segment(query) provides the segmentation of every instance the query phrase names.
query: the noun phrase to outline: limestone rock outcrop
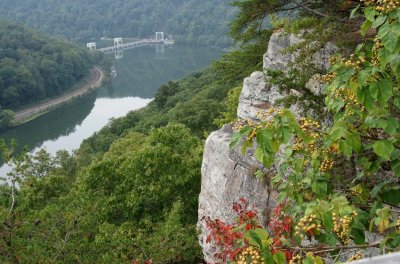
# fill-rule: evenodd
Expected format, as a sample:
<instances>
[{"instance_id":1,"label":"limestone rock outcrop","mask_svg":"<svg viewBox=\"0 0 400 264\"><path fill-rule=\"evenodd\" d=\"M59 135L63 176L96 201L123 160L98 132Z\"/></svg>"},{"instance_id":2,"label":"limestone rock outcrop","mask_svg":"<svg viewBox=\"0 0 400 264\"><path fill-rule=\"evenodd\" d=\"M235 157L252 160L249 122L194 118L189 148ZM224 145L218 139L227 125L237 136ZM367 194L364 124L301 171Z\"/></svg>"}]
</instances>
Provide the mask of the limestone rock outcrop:
<instances>
[{"instance_id":1,"label":"limestone rock outcrop","mask_svg":"<svg viewBox=\"0 0 400 264\"><path fill-rule=\"evenodd\" d=\"M254 175L255 171L259 168L260 164L249 151L245 156L241 155L240 149L231 150L229 146L232 134L232 129L230 125L226 125L221 129L212 133L208 138L205 145L205 150L202 167L202 177L201 194L199 198L199 224L200 234L199 238L207 263L214 263L213 257L216 252L216 248L212 244L206 243L206 232L205 223L202 217L209 217L212 219L219 219L228 223L233 222L234 216L232 206L234 202L238 202L240 198L244 198L258 210L261 220L264 222L269 213L269 209L273 207L272 203L276 200L276 193L270 192L268 188L269 184L267 179L261 180L257 179Z\"/></svg>"},{"instance_id":2,"label":"limestone rock outcrop","mask_svg":"<svg viewBox=\"0 0 400 264\"><path fill-rule=\"evenodd\" d=\"M254 158L252 149L242 156L240 148L230 150L229 146L233 132L231 125L226 125L221 129L211 133L206 141L202 167L202 175L201 192L199 197L198 222L199 240L203 250L205 260L209 263L215 263L213 256L217 250L212 243L206 243L207 231L205 225L204 218L219 219L227 223L233 223L235 216L232 209L233 202L238 202L240 198L244 198L257 209L262 221L268 220L269 212L275 207L277 194L269 189L269 182L268 177L262 180L255 177L254 173L263 166ZM301 39L293 35L286 35L282 33L274 33L271 37L268 49L263 62L264 72L255 72L249 77L244 80L242 92L240 96L237 114L238 118L258 120L257 114L260 110L267 109L284 96L276 86L272 85L265 73L268 70L279 70L286 71L289 64L295 60L295 55L284 53L286 48L301 41ZM329 57L335 50L332 44L324 48L313 57L319 65L327 66ZM299 112L299 108L293 106L292 111Z\"/></svg>"}]
</instances>

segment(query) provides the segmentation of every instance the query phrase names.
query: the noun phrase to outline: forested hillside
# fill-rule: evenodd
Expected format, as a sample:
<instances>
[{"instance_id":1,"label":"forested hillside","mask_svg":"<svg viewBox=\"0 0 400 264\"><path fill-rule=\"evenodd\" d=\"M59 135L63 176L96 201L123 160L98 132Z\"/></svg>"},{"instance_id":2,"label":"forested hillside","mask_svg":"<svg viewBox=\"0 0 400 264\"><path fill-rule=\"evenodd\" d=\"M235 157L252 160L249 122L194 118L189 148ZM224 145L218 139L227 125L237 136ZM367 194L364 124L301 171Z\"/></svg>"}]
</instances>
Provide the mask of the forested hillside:
<instances>
[{"instance_id":1,"label":"forested hillside","mask_svg":"<svg viewBox=\"0 0 400 264\"><path fill-rule=\"evenodd\" d=\"M171 82L161 86L152 103L139 111L130 113L127 117L116 119L94 136L85 141L77 153L72 156L60 151L55 158L42 151L35 156L25 155L17 159L10 159L12 150L3 148L4 159L17 166L11 178L20 185L20 189L13 192L13 184L2 187L4 191L0 197L0 214L4 222L0 226L0 246L3 252L0 256L1 263L28 263L37 261L63 263L130 263L134 260L151 258L154 263L200 263L202 258L196 235L196 224L202 150L202 140L207 133L219 126L213 120L220 117L224 123L231 121L228 115L220 116L226 109L225 99L229 90L240 85L242 79L252 71L261 69L260 64L268 40L268 35L261 41L226 55L208 69L191 75L179 81ZM238 92L230 94L230 111L234 112Z\"/></svg>"},{"instance_id":2,"label":"forested hillside","mask_svg":"<svg viewBox=\"0 0 400 264\"><path fill-rule=\"evenodd\" d=\"M69 88L87 74L93 63L93 59L89 53L84 49L67 42L54 39L47 37L40 33L9 22L0 22L0 103L3 108L13 109L39 100L57 95Z\"/></svg>"},{"instance_id":3,"label":"forested hillside","mask_svg":"<svg viewBox=\"0 0 400 264\"><path fill-rule=\"evenodd\" d=\"M114 0L83 1L73 0L69 1L55 0L2 0L0 4L0 17L24 22L47 33L59 36L82 43L103 37L132 37L145 38L151 36L157 31L163 31L174 36L177 41L181 43L210 45L217 46L225 46L232 43L227 35L229 21L233 18L234 8L228 5L229 0L206 0L202 1L194 0L169 0L165 1L155 0Z\"/></svg>"},{"instance_id":4,"label":"forested hillside","mask_svg":"<svg viewBox=\"0 0 400 264\"><path fill-rule=\"evenodd\" d=\"M234 209L239 213L237 226L214 219L207 219L211 232L208 240L216 244L219 263L323 263L329 255L334 263L350 248L349 261L361 258L360 249L381 248L383 252L400 251L399 194L400 134L399 115L400 19L398 2L362 1L359 6L353 1L279 1L249 0L235 2L241 9L232 27L232 37L241 41L240 49L231 52L205 70L161 86L153 101L147 107L110 122L106 127L85 141L74 154L61 151L53 158L43 150L35 155L13 156L13 148L0 143L4 161L16 167L0 190L0 263L202 263L202 258L196 233L197 210L203 138L222 124L236 121L236 108L243 78L257 70L262 70L262 62L272 31L264 27L267 14L274 16L273 26L276 32L295 34L302 32L304 39L286 51L295 52L297 60L283 71L265 71L266 76L282 94L286 95L273 106L267 105L259 117L264 120L259 124L242 120L236 123L232 143L244 142L244 150L258 140L255 156L263 164L254 168L254 177L265 178L268 187L279 192L278 200L267 224L269 230L262 229L252 206L236 204ZM338 54L332 57L330 70L322 69L312 63L313 56L328 40L338 46ZM314 74L319 74L325 93L311 94L305 85ZM303 118L297 117L285 108L296 103L305 109ZM277 20L284 11L297 15ZM103 10L112 10L113 2L104 2ZM88 1L83 1L77 9L87 10ZM32 1L31 10L44 6ZM10 10L17 2L10 1L7 6ZM278 166L278 171L270 170L273 163ZM371 234L379 240L367 240ZM283 149L278 160L274 155ZM143 1L141 7L151 8ZM60 6L70 6L58 0ZM178 6L185 1L173 1Z\"/></svg>"}]
</instances>

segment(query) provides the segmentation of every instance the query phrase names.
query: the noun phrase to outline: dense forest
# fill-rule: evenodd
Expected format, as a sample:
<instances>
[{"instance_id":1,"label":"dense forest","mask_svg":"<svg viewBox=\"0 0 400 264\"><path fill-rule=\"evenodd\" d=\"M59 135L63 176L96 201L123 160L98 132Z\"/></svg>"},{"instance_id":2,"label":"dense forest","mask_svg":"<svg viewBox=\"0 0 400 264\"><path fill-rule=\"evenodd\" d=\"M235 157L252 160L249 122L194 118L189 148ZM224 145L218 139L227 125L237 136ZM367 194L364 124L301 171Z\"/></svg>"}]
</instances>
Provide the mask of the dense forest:
<instances>
[{"instance_id":1,"label":"dense forest","mask_svg":"<svg viewBox=\"0 0 400 264\"><path fill-rule=\"evenodd\" d=\"M40 100L58 95L70 88L85 76L87 75L94 62L94 57L84 49L68 42L50 38L36 31L28 29L12 22L0 21L0 104L3 109L16 109L20 107Z\"/></svg>"},{"instance_id":2,"label":"dense forest","mask_svg":"<svg viewBox=\"0 0 400 264\"><path fill-rule=\"evenodd\" d=\"M0 213L4 222L0 226L1 241L0 263L28 263L37 261L61 263L130 263L138 258L152 259L154 263L198 263L202 258L196 235L197 207L200 184L200 168L202 152L202 140L206 134L219 126L215 124L232 121L229 114L222 115L227 108L225 101L229 90L239 86L245 76L260 68L262 56L266 49L268 35L261 40L246 46L241 50L229 53L204 71L195 73L179 81L170 82L160 87L153 102L146 107L123 118L116 119L98 133L85 141L80 149L73 155L61 151L53 158L43 150L35 155L24 155L12 159L13 148L3 146L4 159L15 166L9 186L4 186L0 202ZM236 88L236 93L230 93L230 112L234 112L238 94ZM13 183L18 183L20 189L14 189Z\"/></svg>"},{"instance_id":3,"label":"dense forest","mask_svg":"<svg viewBox=\"0 0 400 264\"><path fill-rule=\"evenodd\" d=\"M156 31L163 31L174 36L177 42L191 44L198 44L214 46L226 46L231 44L231 39L227 36L228 24L234 14L234 8L228 5L229 0L214 1L210 0L203 1L191 0L169 0L165 1L153 0L124 0L110 1L106 0L90 1L81 1L73 0L69 1L53 0L5 0L0 2L0 17L22 22L39 29L46 33L63 37L81 43L104 37L133 37L142 38L153 37Z\"/></svg>"},{"instance_id":4,"label":"dense forest","mask_svg":"<svg viewBox=\"0 0 400 264\"><path fill-rule=\"evenodd\" d=\"M44 151L14 156L13 146L0 145L4 160L15 167L0 192L0 263L201 263L202 258L196 235L196 225L202 148L204 137L222 124L236 121L236 108L242 80L255 70L262 70L262 57L266 50L272 31L264 27L266 15L272 15L274 30L298 33L310 28L300 45L294 47L299 59L286 73L269 72L280 91L289 91L279 107L300 103L310 111L304 111L305 118L299 120L287 109L271 109L271 117L260 124L245 124L236 134L237 143L244 138L245 148L258 141L256 157L267 167L271 166L278 150L285 148L277 175L268 175L255 171L258 177L272 177L271 186L280 192L280 205L274 210L275 216L269 226L273 232L263 230L257 221L256 212L241 210L241 224L234 227L215 220L213 238L221 247L221 263L230 263L227 256L235 263L322 263L328 254L337 258L346 249L355 249L351 260L361 257L358 248L381 247L386 252L399 250L400 244L398 213L399 203L399 108L399 74L400 60L399 5L366 1L358 7L351 1L312 1L307 6L298 1L247 0L234 2L240 11L231 27L232 38L240 42L240 48L225 55L205 70L161 86L154 99L147 107L110 122L105 128L83 142L79 150L72 154L62 151L53 157ZM327 72L313 66L309 60L318 45L330 40L339 46L340 56L332 60L332 68ZM323 74L326 93L315 96L305 92L305 82L315 73ZM375 40L363 37L371 26L377 31ZM369 231L382 239L371 243L364 238ZM282 12L291 12L289 18L277 19ZM303 238L314 242L304 246ZM342 38L349 33L356 38ZM322 124L321 116L330 120ZM356 27L363 23L361 33ZM103 5L111 9L112 2ZM355 50L353 55L347 55L349 50ZM37 6L33 1L31 9Z\"/></svg>"},{"instance_id":5,"label":"dense forest","mask_svg":"<svg viewBox=\"0 0 400 264\"><path fill-rule=\"evenodd\" d=\"M54 158L43 151L34 155L25 155L9 161L17 166L11 178L20 184L20 189L16 191L14 208L9 195L2 196L0 212L5 221L0 230L4 236L0 243L2 250L0 260L4 263L30 263L31 259L64 263L84 262L93 263L129 263L138 258L150 258L156 263L199 263L201 256L196 236L197 206L197 197L200 190L200 170L203 133L218 127L213 121L225 108L224 98L230 88L239 85L240 80L248 71L234 79L222 77L221 71L208 70L193 74L180 81L167 83L161 87L154 101L146 108L114 121L101 131L84 142L79 151L72 156L62 150ZM11 193L12 187L3 186L4 193ZM2 149L8 156L11 150Z\"/></svg>"}]
</instances>

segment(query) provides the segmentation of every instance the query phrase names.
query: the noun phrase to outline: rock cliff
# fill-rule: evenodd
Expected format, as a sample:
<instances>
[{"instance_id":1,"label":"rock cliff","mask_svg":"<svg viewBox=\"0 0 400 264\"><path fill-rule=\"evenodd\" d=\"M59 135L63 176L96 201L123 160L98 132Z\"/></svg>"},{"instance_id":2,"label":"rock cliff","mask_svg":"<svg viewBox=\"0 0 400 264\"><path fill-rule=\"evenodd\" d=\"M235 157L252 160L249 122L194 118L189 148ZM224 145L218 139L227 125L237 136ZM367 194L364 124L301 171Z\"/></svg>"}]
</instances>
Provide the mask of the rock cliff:
<instances>
[{"instance_id":1,"label":"rock cliff","mask_svg":"<svg viewBox=\"0 0 400 264\"><path fill-rule=\"evenodd\" d=\"M198 218L199 240L203 250L205 260L209 263L215 263L213 257L217 249L212 244L206 243L207 232L203 218L219 219L227 223L233 223L235 215L232 210L232 205L242 197L255 207L264 223L268 219L269 213L276 203L277 193L270 190L268 177L262 180L256 178L254 174L262 166L255 158L251 149L245 155L241 154L240 148L230 150L229 146L233 132L231 125L226 125L221 129L211 133L206 141L202 167L202 175L201 192L199 198ZM286 35L282 33L274 33L271 37L267 52L264 56L263 63L264 72L255 72L249 77L244 80L242 92L240 96L237 113L238 119L247 119L258 120L257 114L260 110L267 109L284 96L279 91L278 87L272 85L265 73L268 70L279 70L286 71L290 63L295 61L295 55L286 53L285 49L294 44L298 43L302 40L294 35ZM334 45L328 44L312 57L316 64L327 68L329 58L335 51ZM301 115L301 109L295 105L291 108L296 114ZM317 83L313 83L313 89L317 92L321 92Z\"/></svg>"}]
</instances>

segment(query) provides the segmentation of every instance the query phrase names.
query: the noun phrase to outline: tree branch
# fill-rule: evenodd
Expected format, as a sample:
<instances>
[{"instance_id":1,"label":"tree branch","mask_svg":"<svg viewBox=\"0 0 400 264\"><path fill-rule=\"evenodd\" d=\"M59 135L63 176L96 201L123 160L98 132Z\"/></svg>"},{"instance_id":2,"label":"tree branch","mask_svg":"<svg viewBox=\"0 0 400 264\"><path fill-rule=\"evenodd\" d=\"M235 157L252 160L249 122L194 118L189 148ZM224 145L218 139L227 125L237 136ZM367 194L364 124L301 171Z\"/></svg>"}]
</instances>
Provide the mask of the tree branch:
<instances>
[{"instance_id":1,"label":"tree branch","mask_svg":"<svg viewBox=\"0 0 400 264\"><path fill-rule=\"evenodd\" d=\"M319 16L326 17L328 17L328 15L322 13L316 10L312 9L305 5L302 5L304 6L300 6L307 11L308 11L315 14Z\"/></svg>"},{"instance_id":2,"label":"tree branch","mask_svg":"<svg viewBox=\"0 0 400 264\"><path fill-rule=\"evenodd\" d=\"M320 247L292 247L292 249L304 251L310 251L316 254L317 253L321 253L333 251L337 250L350 249L360 249L365 248L376 247L380 245L383 240L380 240L369 244L361 245L349 245L345 246L345 245L340 246Z\"/></svg>"}]
</instances>

